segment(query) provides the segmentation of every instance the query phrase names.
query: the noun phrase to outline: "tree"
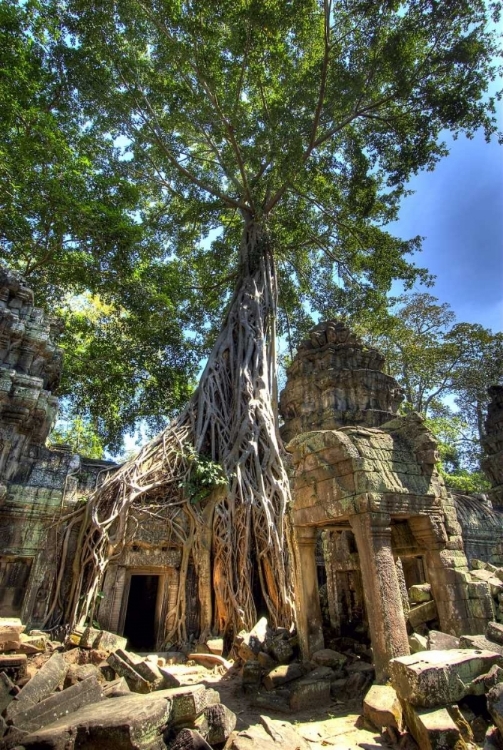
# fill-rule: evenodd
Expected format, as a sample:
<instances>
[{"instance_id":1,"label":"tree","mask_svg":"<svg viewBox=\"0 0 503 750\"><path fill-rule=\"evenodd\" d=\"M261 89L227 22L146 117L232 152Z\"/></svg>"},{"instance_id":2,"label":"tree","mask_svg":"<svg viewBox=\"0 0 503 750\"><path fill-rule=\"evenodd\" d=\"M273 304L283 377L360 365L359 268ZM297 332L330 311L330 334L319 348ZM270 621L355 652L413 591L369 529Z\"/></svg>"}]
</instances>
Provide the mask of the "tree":
<instances>
[{"instance_id":1,"label":"tree","mask_svg":"<svg viewBox=\"0 0 503 750\"><path fill-rule=\"evenodd\" d=\"M64 58L84 119L128 141L128 157L139 175L157 196L157 209L164 212L170 247L187 277L204 291L217 287L228 308L195 395L170 427L104 483L85 508L82 552L75 565L66 618L91 613L108 555L121 542L114 529L122 527L133 503L158 498L178 512L182 502L186 524L182 578L191 557L198 568L202 606L201 628L227 632L252 625L255 615L251 581L255 570L273 622L288 623L291 617L283 528L289 488L276 427L276 329L278 298L297 308L302 298L318 302L322 288L339 309L349 291L361 296L384 294L394 277L409 283L427 276L403 257L419 247L419 240L399 241L382 228L394 217L408 177L419 169L431 168L447 150L438 138L444 128L470 135L480 126L491 136L493 103L482 101L488 82L495 76L490 62L495 43L485 28L488 15L482 2L435 3L428 1L370 3L365 0L271 0L192 4L173 0L66 0L62 14ZM195 456L221 465L229 481L228 492L194 505L181 495L179 477L189 476ZM184 587L180 585L176 636L183 638ZM217 228L217 237L205 246L195 243L194 228L198 238ZM211 610L211 581L215 592L214 616Z\"/></svg>"},{"instance_id":2,"label":"tree","mask_svg":"<svg viewBox=\"0 0 503 750\"><path fill-rule=\"evenodd\" d=\"M405 400L402 406L403 410L415 410L430 418L430 427L441 441L444 461L451 462L452 471L466 471L479 469L488 399L487 388L501 382L503 370L503 333L494 333L478 324L457 323L450 306L427 293L412 293L392 299L390 308L382 307L379 313L361 311L350 322L369 344L378 348L385 355L388 372L396 378L404 389Z\"/></svg>"},{"instance_id":3,"label":"tree","mask_svg":"<svg viewBox=\"0 0 503 750\"><path fill-rule=\"evenodd\" d=\"M169 417L183 406L192 391L201 351L196 342L186 340L182 331L192 317L188 310L191 290L183 289L178 264L167 260L156 213L150 209L151 196L109 134L85 117L76 101L74 88L65 69L60 19L50 4L7 0L0 5L0 237L1 260L20 273L35 290L37 303L64 318L66 324L60 342L66 355L61 390L64 418L89 422L109 450L118 450L125 432L134 430L139 419L145 420L153 432L163 427ZM88 301L92 299L101 301L100 313Z\"/></svg>"}]
</instances>

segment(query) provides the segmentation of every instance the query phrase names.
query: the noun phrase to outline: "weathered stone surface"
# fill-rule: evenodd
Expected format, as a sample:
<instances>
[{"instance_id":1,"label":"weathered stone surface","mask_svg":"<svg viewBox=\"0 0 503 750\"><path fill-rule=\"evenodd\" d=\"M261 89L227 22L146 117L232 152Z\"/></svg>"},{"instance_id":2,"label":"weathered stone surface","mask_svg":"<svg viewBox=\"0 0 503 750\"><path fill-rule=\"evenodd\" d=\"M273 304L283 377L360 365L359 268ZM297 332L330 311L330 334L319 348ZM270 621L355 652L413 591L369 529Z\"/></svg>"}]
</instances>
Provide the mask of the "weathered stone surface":
<instances>
[{"instance_id":1,"label":"weathered stone surface","mask_svg":"<svg viewBox=\"0 0 503 750\"><path fill-rule=\"evenodd\" d=\"M31 732L36 730L74 712L87 705L98 703L102 698L102 691L96 677L90 677L60 692L54 693L40 702L24 710L18 711L13 718L16 728Z\"/></svg>"},{"instance_id":2,"label":"weathered stone surface","mask_svg":"<svg viewBox=\"0 0 503 750\"><path fill-rule=\"evenodd\" d=\"M254 692L259 689L262 677L262 669L258 661L250 660L247 660L243 666L242 673L242 685L243 691L247 693Z\"/></svg>"},{"instance_id":3,"label":"weathered stone surface","mask_svg":"<svg viewBox=\"0 0 503 750\"><path fill-rule=\"evenodd\" d=\"M0 672L4 672L13 682L17 682L25 677L27 673L27 657L25 654L7 655L0 654Z\"/></svg>"},{"instance_id":4,"label":"weathered stone surface","mask_svg":"<svg viewBox=\"0 0 503 750\"><path fill-rule=\"evenodd\" d=\"M275 668L278 664L276 660L264 651L260 651L257 656L257 660L262 669L269 671Z\"/></svg>"},{"instance_id":5,"label":"weathered stone surface","mask_svg":"<svg viewBox=\"0 0 503 750\"><path fill-rule=\"evenodd\" d=\"M281 665L275 668L264 677L263 682L266 689L270 691L279 686L304 676L305 671L301 664L297 662L287 665Z\"/></svg>"},{"instance_id":6,"label":"weathered stone surface","mask_svg":"<svg viewBox=\"0 0 503 750\"><path fill-rule=\"evenodd\" d=\"M422 624L438 618L437 606L434 601L430 601L411 608L408 616L408 620L412 628L416 628Z\"/></svg>"},{"instance_id":7,"label":"weathered stone surface","mask_svg":"<svg viewBox=\"0 0 503 750\"><path fill-rule=\"evenodd\" d=\"M431 708L456 702L470 693L473 681L481 675L487 673L494 664L503 665L502 657L494 652L460 649L445 651L428 651L391 660L390 665L391 682L400 698L416 706Z\"/></svg>"},{"instance_id":8,"label":"weathered stone surface","mask_svg":"<svg viewBox=\"0 0 503 750\"><path fill-rule=\"evenodd\" d=\"M413 654L422 651L427 650L428 646L428 642L427 638L423 636L418 633L414 633L408 638L411 653Z\"/></svg>"},{"instance_id":9,"label":"weathered stone surface","mask_svg":"<svg viewBox=\"0 0 503 750\"><path fill-rule=\"evenodd\" d=\"M211 745L210 746L198 731L184 727L177 735L174 741L169 744L169 750L212 750Z\"/></svg>"},{"instance_id":10,"label":"weathered stone surface","mask_svg":"<svg viewBox=\"0 0 503 750\"><path fill-rule=\"evenodd\" d=\"M459 638L440 631L430 630L427 638L428 644L428 650L443 650L460 649L460 643Z\"/></svg>"},{"instance_id":11,"label":"weathered stone surface","mask_svg":"<svg viewBox=\"0 0 503 750\"><path fill-rule=\"evenodd\" d=\"M159 666L158 669L163 679L163 688L174 688L180 686L180 681L170 669L165 667Z\"/></svg>"},{"instance_id":12,"label":"weathered stone surface","mask_svg":"<svg viewBox=\"0 0 503 750\"><path fill-rule=\"evenodd\" d=\"M24 633L25 627L19 618L12 618L0 617L0 644L11 641L18 641L19 643L21 633Z\"/></svg>"},{"instance_id":13,"label":"weathered stone surface","mask_svg":"<svg viewBox=\"0 0 503 750\"><path fill-rule=\"evenodd\" d=\"M290 695L289 703L292 710L297 711L303 711L314 707L318 708L329 705L331 700L330 687L330 682L327 680L322 680L312 679L308 676L294 683Z\"/></svg>"},{"instance_id":14,"label":"weathered stone surface","mask_svg":"<svg viewBox=\"0 0 503 750\"><path fill-rule=\"evenodd\" d=\"M280 664L287 664L293 658L293 648L288 639L280 637L275 637L269 645L268 650L271 656Z\"/></svg>"},{"instance_id":15,"label":"weathered stone surface","mask_svg":"<svg viewBox=\"0 0 503 750\"><path fill-rule=\"evenodd\" d=\"M484 635L462 635L460 638L460 648L465 649L474 649L492 651L503 656L503 645L490 641Z\"/></svg>"},{"instance_id":16,"label":"weathered stone surface","mask_svg":"<svg viewBox=\"0 0 503 750\"><path fill-rule=\"evenodd\" d=\"M104 680L101 671L93 664L88 663L83 665L75 664L71 664L68 669L67 673L64 680L63 686L65 689L82 681L90 677L94 677L97 679Z\"/></svg>"},{"instance_id":17,"label":"weathered stone surface","mask_svg":"<svg viewBox=\"0 0 503 750\"><path fill-rule=\"evenodd\" d=\"M303 739L289 722L285 722L265 716L260 716L261 726L257 725L253 725L242 731L234 733L226 746L226 750L309 750L310 744Z\"/></svg>"},{"instance_id":18,"label":"weathered stone surface","mask_svg":"<svg viewBox=\"0 0 503 750\"><path fill-rule=\"evenodd\" d=\"M418 709L406 702L402 702L406 724L421 750L466 750L466 745L463 740L459 729L446 708L439 708L427 710L423 709Z\"/></svg>"},{"instance_id":19,"label":"weathered stone surface","mask_svg":"<svg viewBox=\"0 0 503 750\"><path fill-rule=\"evenodd\" d=\"M486 735L483 740L483 750L502 750L503 744L503 737L501 733L497 727L490 727L488 730Z\"/></svg>"},{"instance_id":20,"label":"weathered stone surface","mask_svg":"<svg viewBox=\"0 0 503 750\"><path fill-rule=\"evenodd\" d=\"M340 669L347 663L348 659L345 655L331 649L321 649L314 653L311 658L313 662L321 666L330 667L336 669Z\"/></svg>"},{"instance_id":21,"label":"weathered stone surface","mask_svg":"<svg viewBox=\"0 0 503 750\"><path fill-rule=\"evenodd\" d=\"M487 695L487 704L488 710L495 724L501 733L503 734L503 682L490 690Z\"/></svg>"},{"instance_id":22,"label":"weathered stone surface","mask_svg":"<svg viewBox=\"0 0 503 750\"><path fill-rule=\"evenodd\" d=\"M158 730L168 721L170 713L170 701L156 694L147 696L133 695L120 697L87 706L66 718L61 719L23 738L23 747L27 750L75 750L84 747L88 750L120 750L164 750L165 746Z\"/></svg>"},{"instance_id":23,"label":"weathered stone surface","mask_svg":"<svg viewBox=\"0 0 503 750\"><path fill-rule=\"evenodd\" d=\"M401 704L395 691L391 686L385 685L373 685L367 693L364 699L363 706L363 713L366 719L380 732L382 728L390 726L395 727L398 731L402 731L403 725Z\"/></svg>"},{"instance_id":24,"label":"weathered stone surface","mask_svg":"<svg viewBox=\"0 0 503 750\"><path fill-rule=\"evenodd\" d=\"M224 646L223 638L213 638L206 640L206 644L209 650L212 654L221 655L223 654L223 650Z\"/></svg>"},{"instance_id":25,"label":"weathered stone surface","mask_svg":"<svg viewBox=\"0 0 503 750\"><path fill-rule=\"evenodd\" d=\"M118 678L106 683L102 686L103 692L104 697L109 698L113 698L129 694L131 692L127 683L124 677L120 677Z\"/></svg>"},{"instance_id":26,"label":"weathered stone surface","mask_svg":"<svg viewBox=\"0 0 503 750\"><path fill-rule=\"evenodd\" d=\"M486 632L486 636L488 640L498 644L503 645L503 623L490 622L487 627Z\"/></svg>"},{"instance_id":27,"label":"weathered stone surface","mask_svg":"<svg viewBox=\"0 0 503 750\"><path fill-rule=\"evenodd\" d=\"M140 675L130 663L128 663L116 653L111 653L107 660L112 669L120 676L125 678L132 692L144 694L150 693L153 687L151 683Z\"/></svg>"},{"instance_id":28,"label":"weathered stone surface","mask_svg":"<svg viewBox=\"0 0 503 750\"><path fill-rule=\"evenodd\" d=\"M221 703L217 703L205 708L202 715L196 719L195 724L197 729L203 737L210 745L219 744L225 742L234 730L236 725L236 716L231 710Z\"/></svg>"},{"instance_id":29,"label":"weathered stone surface","mask_svg":"<svg viewBox=\"0 0 503 750\"><path fill-rule=\"evenodd\" d=\"M161 697L168 701L171 705L171 711L170 720L174 725L193 722L204 710L208 705L210 693L203 684L197 684L195 685L159 690L155 692L155 697ZM212 704L214 701L214 695L212 695Z\"/></svg>"},{"instance_id":30,"label":"weathered stone surface","mask_svg":"<svg viewBox=\"0 0 503 750\"><path fill-rule=\"evenodd\" d=\"M19 711L24 711L48 697L61 682L62 685L68 669L68 665L64 658L61 654L57 653L52 655L48 661L42 667L21 690L14 701L8 707L6 715L8 719L12 719L15 724L15 717Z\"/></svg>"},{"instance_id":31,"label":"weathered stone surface","mask_svg":"<svg viewBox=\"0 0 503 750\"><path fill-rule=\"evenodd\" d=\"M409 598L411 602L416 604L431 601L432 597L431 590L431 585L427 583L417 584L410 587L408 591Z\"/></svg>"},{"instance_id":32,"label":"weathered stone surface","mask_svg":"<svg viewBox=\"0 0 503 750\"><path fill-rule=\"evenodd\" d=\"M0 672L0 715L4 710L11 702L18 691L15 685L5 672Z\"/></svg>"}]
</instances>

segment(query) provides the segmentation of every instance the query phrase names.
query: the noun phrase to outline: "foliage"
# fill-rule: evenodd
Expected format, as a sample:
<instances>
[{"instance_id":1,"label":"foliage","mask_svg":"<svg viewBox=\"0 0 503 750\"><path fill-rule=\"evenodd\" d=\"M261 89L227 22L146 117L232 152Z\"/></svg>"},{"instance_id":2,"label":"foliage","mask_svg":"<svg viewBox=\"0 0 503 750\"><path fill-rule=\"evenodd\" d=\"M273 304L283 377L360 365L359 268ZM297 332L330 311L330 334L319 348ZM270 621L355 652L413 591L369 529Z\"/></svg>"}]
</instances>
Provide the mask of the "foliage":
<instances>
[{"instance_id":1,"label":"foliage","mask_svg":"<svg viewBox=\"0 0 503 750\"><path fill-rule=\"evenodd\" d=\"M88 458L97 459L103 458L104 454L104 449L99 437L91 424L77 416L72 422L65 421L58 427L51 432L49 444L55 446L63 444L70 447L72 451Z\"/></svg>"},{"instance_id":2,"label":"foliage","mask_svg":"<svg viewBox=\"0 0 503 750\"><path fill-rule=\"evenodd\" d=\"M192 504L202 503L211 493L216 487L228 485L229 479L221 465L212 461L209 457L199 454L195 450L190 444L184 446L183 454L188 463L188 472L186 478L178 485Z\"/></svg>"},{"instance_id":3,"label":"foliage","mask_svg":"<svg viewBox=\"0 0 503 750\"><path fill-rule=\"evenodd\" d=\"M436 298L426 293L414 293L393 299L390 309L382 308L379 314L364 311L353 319L352 324L368 344L375 346L385 355L388 370L404 388L405 399L402 409L418 411L429 417L431 429L440 439L443 452L442 459L450 471L477 467L481 457L481 441L484 436L484 425L488 401L487 389L491 385L501 382L503 370L503 334L490 331L477 324L456 323L454 314L447 304L440 304Z\"/></svg>"}]
</instances>

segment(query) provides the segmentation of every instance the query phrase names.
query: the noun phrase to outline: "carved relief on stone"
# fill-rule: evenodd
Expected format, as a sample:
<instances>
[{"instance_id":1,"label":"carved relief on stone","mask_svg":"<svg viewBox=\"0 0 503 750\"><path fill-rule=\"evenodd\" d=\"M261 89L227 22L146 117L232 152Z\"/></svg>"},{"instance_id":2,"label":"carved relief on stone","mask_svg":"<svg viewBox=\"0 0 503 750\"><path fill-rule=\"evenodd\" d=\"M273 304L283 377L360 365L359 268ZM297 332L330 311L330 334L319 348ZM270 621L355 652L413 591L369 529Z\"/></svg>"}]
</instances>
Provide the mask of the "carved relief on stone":
<instances>
[{"instance_id":1,"label":"carved relief on stone","mask_svg":"<svg viewBox=\"0 0 503 750\"><path fill-rule=\"evenodd\" d=\"M281 430L284 441L288 441L296 435L313 430L335 429L347 425L379 426L394 417L403 398L402 390L394 379L383 372L385 359L377 350L366 346L341 321L328 321L317 326L310 332L310 338L300 345L294 361L288 370L288 380L280 399L280 412L285 422Z\"/></svg>"}]
</instances>

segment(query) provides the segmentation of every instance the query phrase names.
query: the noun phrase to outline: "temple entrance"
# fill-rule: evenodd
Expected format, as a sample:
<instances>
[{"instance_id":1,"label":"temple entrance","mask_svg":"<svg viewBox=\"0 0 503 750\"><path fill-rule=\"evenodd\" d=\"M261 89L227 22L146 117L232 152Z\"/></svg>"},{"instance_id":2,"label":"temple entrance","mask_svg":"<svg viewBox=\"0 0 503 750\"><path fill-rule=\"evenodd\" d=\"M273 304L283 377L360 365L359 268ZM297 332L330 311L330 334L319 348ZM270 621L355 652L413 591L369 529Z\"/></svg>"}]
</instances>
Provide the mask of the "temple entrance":
<instances>
[{"instance_id":1,"label":"temple entrance","mask_svg":"<svg viewBox=\"0 0 503 750\"><path fill-rule=\"evenodd\" d=\"M159 590L159 575L133 574L131 577L123 635L128 638L128 647L134 651L150 651L155 649L157 636L156 630L158 594Z\"/></svg>"}]
</instances>

